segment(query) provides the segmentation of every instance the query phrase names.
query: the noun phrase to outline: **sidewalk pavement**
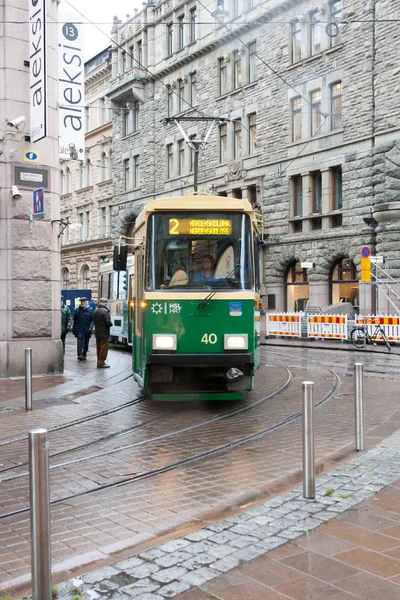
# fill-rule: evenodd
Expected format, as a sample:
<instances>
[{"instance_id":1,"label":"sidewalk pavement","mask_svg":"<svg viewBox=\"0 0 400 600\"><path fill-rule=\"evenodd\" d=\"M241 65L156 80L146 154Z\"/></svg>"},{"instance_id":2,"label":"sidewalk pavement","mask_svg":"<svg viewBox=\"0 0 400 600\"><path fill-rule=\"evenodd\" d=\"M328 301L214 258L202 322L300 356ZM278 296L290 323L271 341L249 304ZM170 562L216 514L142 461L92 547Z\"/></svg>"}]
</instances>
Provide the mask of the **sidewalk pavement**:
<instances>
[{"instance_id":1,"label":"sidewalk pavement","mask_svg":"<svg viewBox=\"0 0 400 600\"><path fill-rule=\"evenodd\" d=\"M123 551L123 560L59 585L57 600L85 599L134 600L161 600L174 597L178 600L319 600L327 598L331 600L399 600L400 592L400 430L380 444L330 472L317 478L316 499L304 500L301 487L266 502L255 504L221 521L210 523L202 528L141 552L129 558L129 551Z\"/></svg>"}]
</instances>

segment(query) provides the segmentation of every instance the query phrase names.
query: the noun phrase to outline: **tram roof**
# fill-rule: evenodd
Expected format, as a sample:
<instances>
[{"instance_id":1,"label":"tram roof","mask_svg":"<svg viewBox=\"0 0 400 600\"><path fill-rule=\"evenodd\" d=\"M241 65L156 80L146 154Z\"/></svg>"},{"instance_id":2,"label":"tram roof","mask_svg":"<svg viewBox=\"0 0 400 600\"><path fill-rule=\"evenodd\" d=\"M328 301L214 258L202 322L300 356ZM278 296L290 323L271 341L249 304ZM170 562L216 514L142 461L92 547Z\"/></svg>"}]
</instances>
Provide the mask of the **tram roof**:
<instances>
[{"instance_id":1,"label":"tram roof","mask_svg":"<svg viewBox=\"0 0 400 600\"><path fill-rule=\"evenodd\" d=\"M237 211L241 211L254 216L254 211L250 201L243 199L237 199L220 196L204 195L186 195L188 196L169 197L151 201L147 204L137 218L136 223L136 230L140 227L151 213L155 212L170 211L180 211L184 212L196 210L201 211L212 211L216 210Z\"/></svg>"}]
</instances>

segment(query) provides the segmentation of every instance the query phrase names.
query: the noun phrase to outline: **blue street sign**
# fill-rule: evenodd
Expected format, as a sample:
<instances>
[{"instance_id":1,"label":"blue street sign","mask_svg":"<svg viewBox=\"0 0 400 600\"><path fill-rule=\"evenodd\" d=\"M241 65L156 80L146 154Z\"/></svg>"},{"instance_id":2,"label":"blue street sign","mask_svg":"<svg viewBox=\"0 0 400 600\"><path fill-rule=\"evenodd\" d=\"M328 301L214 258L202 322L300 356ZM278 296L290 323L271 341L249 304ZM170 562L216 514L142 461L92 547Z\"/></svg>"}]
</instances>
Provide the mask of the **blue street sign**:
<instances>
[{"instance_id":1,"label":"blue street sign","mask_svg":"<svg viewBox=\"0 0 400 600\"><path fill-rule=\"evenodd\" d=\"M369 258L371 255L371 249L367 246L363 246L360 252L362 257L365 258Z\"/></svg>"},{"instance_id":2,"label":"blue street sign","mask_svg":"<svg viewBox=\"0 0 400 600\"><path fill-rule=\"evenodd\" d=\"M33 217L37 219L44 218L44 188L41 188L33 190Z\"/></svg>"}]
</instances>

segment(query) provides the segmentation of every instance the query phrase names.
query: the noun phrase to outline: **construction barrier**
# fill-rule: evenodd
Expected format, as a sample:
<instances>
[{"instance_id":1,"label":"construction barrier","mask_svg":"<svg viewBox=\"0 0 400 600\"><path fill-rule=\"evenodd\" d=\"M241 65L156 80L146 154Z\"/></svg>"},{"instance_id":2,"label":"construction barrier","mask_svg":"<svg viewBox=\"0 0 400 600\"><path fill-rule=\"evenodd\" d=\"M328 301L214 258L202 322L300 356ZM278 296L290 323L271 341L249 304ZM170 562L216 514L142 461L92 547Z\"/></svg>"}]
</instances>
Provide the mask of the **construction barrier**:
<instances>
[{"instance_id":1,"label":"construction barrier","mask_svg":"<svg viewBox=\"0 0 400 600\"><path fill-rule=\"evenodd\" d=\"M347 315L308 315L307 322L307 337L315 338L347 339Z\"/></svg>"},{"instance_id":2,"label":"construction barrier","mask_svg":"<svg viewBox=\"0 0 400 600\"><path fill-rule=\"evenodd\" d=\"M380 325L384 331L386 336L389 341L400 341L400 317L396 316L392 316L380 315L377 316L373 315L366 315L366 324L369 335L373 335L376 325ZM356 325L360 325L360 326L364 324L364 317L360 316L356 316ZM377 336L378 341L381 336Z\"/></svg>"},{"instance_id":3,"label":"construction barrier","mask_svg":"<svg viewBox=\"0 0 400 600\"><path fill-rule=\"evenodd\" d=\"M276 313L267 315L267 335L301 337L301 313Z\"/></svg>"}]
</instances>

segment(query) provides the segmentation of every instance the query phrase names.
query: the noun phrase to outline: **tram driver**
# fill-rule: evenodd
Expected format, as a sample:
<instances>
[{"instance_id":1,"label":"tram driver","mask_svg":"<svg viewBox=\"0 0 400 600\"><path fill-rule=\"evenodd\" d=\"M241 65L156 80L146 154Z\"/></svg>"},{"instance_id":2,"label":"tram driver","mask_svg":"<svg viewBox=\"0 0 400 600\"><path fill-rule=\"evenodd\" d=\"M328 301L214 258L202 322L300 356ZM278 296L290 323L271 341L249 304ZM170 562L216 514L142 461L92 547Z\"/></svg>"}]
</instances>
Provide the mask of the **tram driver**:
<instances>
[{"instance_id":1,"label":"tram driver","mask_svg":"<svg viewBox=\"0 0 400 600\"><path fill-rule=\"evenodd\" d=\"M201 270L196 273L193 278L193 282L209 281L214 280L215 276L214 274L215 264L214 258L211 254L207 254L202 257Z\"/></svg>"}]
</instances>

